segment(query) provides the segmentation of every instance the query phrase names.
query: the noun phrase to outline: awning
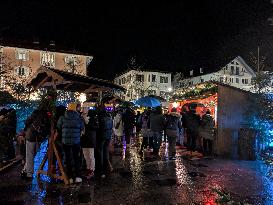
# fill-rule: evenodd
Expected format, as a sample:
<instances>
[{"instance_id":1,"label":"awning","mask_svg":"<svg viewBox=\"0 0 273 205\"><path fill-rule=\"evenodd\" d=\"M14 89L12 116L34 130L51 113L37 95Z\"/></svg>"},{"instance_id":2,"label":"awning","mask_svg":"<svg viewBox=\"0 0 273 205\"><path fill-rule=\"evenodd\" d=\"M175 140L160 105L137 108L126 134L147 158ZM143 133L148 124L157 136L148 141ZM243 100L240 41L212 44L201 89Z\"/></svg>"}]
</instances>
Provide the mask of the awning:
<instances>
[{"instance_id":1,"label":"awning","mask_svg":"<svg viewBox=\"0 0 273 205\"><path fill-rule=\"evenodd\" d=\"M107 91L112 90L121 91L125 91L125 88L122 87L101 79L90 77L85 76L71 73L55 69L43 67L41 67L26 81L26 86L31 86L35 89L50 87L55 86L57 90L62 90L76 92L88 93L100 91Z\"/></svg>"}]
</instances>

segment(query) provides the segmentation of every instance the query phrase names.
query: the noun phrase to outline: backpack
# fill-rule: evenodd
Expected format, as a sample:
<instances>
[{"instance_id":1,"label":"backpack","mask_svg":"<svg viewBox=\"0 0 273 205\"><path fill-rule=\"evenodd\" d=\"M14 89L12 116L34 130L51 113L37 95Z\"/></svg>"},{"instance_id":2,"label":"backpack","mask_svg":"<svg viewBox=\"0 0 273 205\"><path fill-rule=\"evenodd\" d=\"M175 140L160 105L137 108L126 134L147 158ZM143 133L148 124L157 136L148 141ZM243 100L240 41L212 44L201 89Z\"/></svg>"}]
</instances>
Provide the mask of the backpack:
<instances>
[{"instance_id":1,"label":"backpack","mask_svg":"<svg viewBox=\"0 0 273 205\"><path fill-rule=\"evenodd\" d=\"M178 128L178 126L177 117L173 116L169 115L171 116L168 116L166 124L166 129L171 130L177 130Z\"/></svg>"}]
</instances>

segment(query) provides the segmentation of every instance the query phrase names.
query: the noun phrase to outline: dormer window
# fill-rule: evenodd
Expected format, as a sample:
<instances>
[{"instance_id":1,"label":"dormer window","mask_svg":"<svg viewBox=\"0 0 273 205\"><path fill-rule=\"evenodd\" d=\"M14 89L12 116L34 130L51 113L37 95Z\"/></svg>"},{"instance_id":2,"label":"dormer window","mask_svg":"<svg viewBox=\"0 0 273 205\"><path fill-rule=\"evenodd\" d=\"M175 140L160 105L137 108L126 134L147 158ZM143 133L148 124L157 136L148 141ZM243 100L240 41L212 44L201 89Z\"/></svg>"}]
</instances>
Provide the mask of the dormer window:
<instances>
[{"instance_id":1,"label":"dormer window","mask_svg":"<svg viewBox=\"0 0 273 205\"><path fill-rule=\"evenodd\" d=\"M41 53L41 65L49 67L53 67L54 69L55 65L55 53L51 52L43 51Z\"/></svg>"}]
</instances>

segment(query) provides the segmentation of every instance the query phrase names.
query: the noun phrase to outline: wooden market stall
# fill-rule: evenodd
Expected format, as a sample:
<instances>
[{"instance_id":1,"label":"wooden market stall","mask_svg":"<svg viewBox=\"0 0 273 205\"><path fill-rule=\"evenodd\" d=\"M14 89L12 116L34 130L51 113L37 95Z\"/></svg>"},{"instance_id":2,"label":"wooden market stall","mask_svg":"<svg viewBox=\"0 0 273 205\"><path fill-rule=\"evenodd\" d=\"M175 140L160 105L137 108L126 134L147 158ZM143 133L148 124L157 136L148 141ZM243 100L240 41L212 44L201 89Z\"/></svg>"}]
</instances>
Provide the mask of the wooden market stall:
<instances>
[{"instance_id":1,"label":"wooden market stall","mask_svg":"<svg viewBox=\"0 0 273 205\"><path fill-rule=\"evenodd\" d=\"M228 85L216 82L198 84L196 88L185 91L177 92L169 109L176 107L180 112L185 107L192 103L197 104L197 113L201 116L209 109L215 120L216 136L214 143L214 151L217 155L230 158L234 158L247 159L254 158L255 146L254 140L255 136L255 131L252 130L248 122L249 118L249 114L253 108L253 93ZM240 138L247 138L245 144L250 143L252 147L246 157L242 150L245 145L240 144Z\"/></svg>"},{"instance_id":2,"label":"wooden market stall","mask_svg":"<svg viewBox=\"0 0 273 205\"><path fill-rule=\"evenodd\" d=\"M101 79L79 75L55 69L43 67L41 67L27 80L26 86L30 86L36 89L45 88L53 90L61 90L74 92L85 93L108 91L114 90L119 91L124 91L126 90L122 87ZM38 176L41 174L47 175L50 177L63 180L66 185L68 182L62 163L54 143L54 132L55 134L54 125L54 116L52 114L50 135L48 141L48 149L46 154L39 168L38 172ZM52 165L53 155L55 155L59 169L61 175L58 175L52 172ZM44 167L47 160L48 160L48 170L43 170Z\"/></svg>"}]
</instances>

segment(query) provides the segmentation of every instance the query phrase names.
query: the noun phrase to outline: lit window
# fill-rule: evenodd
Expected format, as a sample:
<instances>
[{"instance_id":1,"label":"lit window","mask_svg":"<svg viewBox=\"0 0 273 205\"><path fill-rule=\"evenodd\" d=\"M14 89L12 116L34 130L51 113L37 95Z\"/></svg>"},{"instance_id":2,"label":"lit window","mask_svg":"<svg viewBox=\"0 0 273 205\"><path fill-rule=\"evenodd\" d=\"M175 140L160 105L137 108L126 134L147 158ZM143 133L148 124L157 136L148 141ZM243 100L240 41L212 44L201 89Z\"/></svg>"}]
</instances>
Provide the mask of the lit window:
<instances>
[{"instance_id":1,"label":"lit window","mask_svg":"<svg viewBox=\"0 0 273 205\"><path fill-rule=\"evenodd\" d=\"M55 54L51 52L42 51L41 54L41 65L51 67L55 67Z\"/></svg>"},{"instance_id":2,"label":"lit window","mask_svg":"<svg viewBox=\"0 0 273 205\"><path fill-rule=\"evenodd\" d=\"M29 60L29 51L28 51L24 49L16 49L15 52L15 56L17 60L20 60L25 61Z\"/></svg>"}]
</instances>

